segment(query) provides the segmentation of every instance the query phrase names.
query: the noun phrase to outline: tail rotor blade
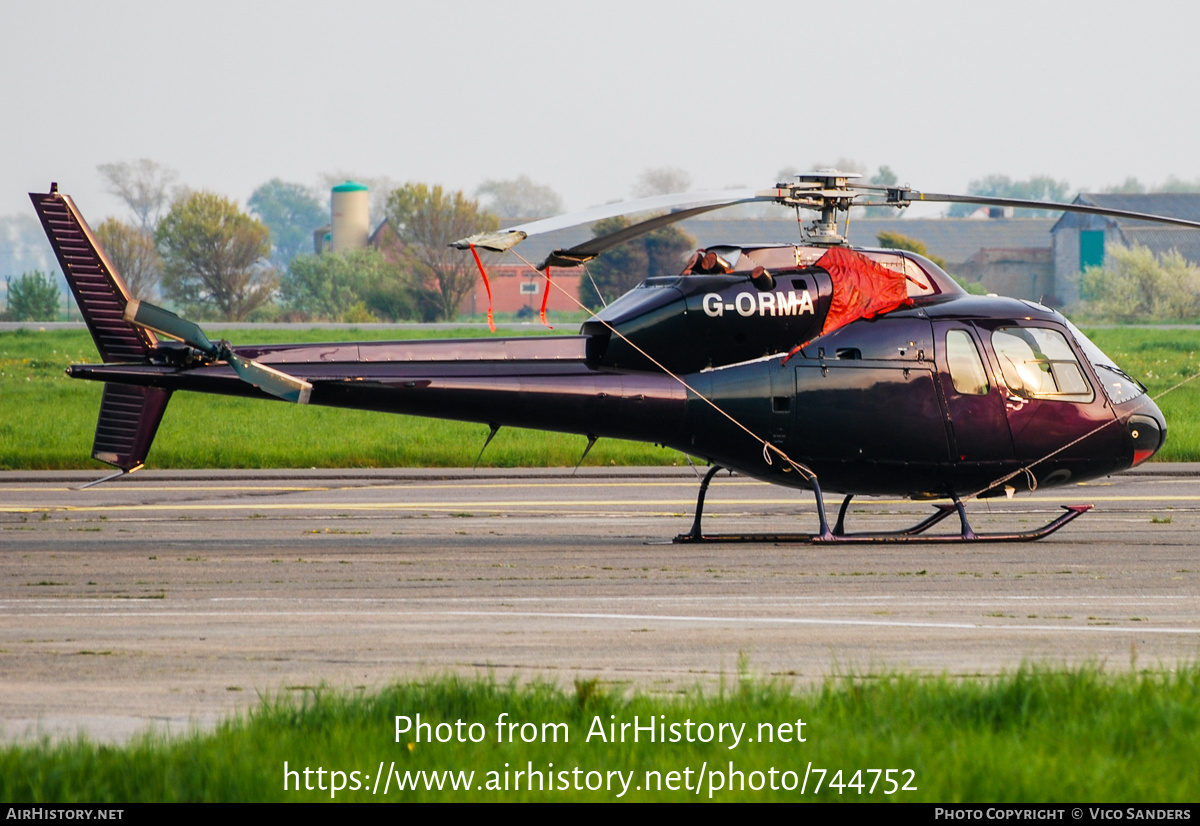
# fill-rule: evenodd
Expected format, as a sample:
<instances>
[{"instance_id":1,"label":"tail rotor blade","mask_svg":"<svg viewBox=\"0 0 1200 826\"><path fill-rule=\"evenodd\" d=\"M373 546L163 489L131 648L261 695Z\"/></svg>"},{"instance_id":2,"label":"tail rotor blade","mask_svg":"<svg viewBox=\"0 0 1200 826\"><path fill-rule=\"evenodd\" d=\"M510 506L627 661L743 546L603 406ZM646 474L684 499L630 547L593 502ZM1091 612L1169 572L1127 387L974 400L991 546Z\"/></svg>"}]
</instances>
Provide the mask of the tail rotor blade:
<instances>
[{"instance_id":1,"label":"tail rotor blade","mask_svg":"<svg viewBox=\"0 0 1200 826\"><path fill-rule=\"evenodd\" d=\"M294 403L305 404L309 403L312 388L312 384L252 360L248 360L231 353L228 356L228 362L242 380L269 394Z\"/></svg>"},{"instance_id":2,"label":"tail rotor blade","mask_svg":"<svg viewBox=\"0 0 1200 826\"><path fill-rule=\"evenodd\" d=\"M307 404L311 394L312 384L252 360L245 359L230 352L227 343L215 344L207 337L198 325L162 308L137 300L130 300L126 306L123 317L131 323L152 330L183 342L196 349L213 361L225 359L242 380L269 394L294 403Z\"/></svg>"},{"instance_id":3,"label":"tail rotor blade","mask_svg":"<svg viewBox=\"0 0 1200 826\"><path fill-rule=\"evenodd\" d=\"M135 325L149 329L185 343L214 359L219 357L219 348L203 332L199 326L169 311L143 301L130 300L125 307L124 314L125 320Z\"/></svg>"}]
</instances>

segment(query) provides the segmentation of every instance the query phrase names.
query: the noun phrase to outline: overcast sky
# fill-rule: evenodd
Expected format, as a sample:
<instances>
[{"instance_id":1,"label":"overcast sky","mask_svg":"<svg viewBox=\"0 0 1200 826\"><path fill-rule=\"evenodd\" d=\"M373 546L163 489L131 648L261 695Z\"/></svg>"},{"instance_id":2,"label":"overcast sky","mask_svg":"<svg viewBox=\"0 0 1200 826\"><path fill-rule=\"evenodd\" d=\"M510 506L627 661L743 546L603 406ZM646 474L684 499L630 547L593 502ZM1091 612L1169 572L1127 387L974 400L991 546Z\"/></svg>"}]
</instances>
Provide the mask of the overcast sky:
<instances>
[{"instance_id":1,"label":"overcast sky","mask_svg":"<svg viewBox=\"0 0 1200 826\"><path fill-rule=\"evenodd\" d=\"M803 2L799 0L538 2L152 2L5 2L0 20L0 216L31 210L25 193L58 181L96 226L104 215L125 213L101 185L97 164L146 158L176 168L187 185L245 200L256 186L274 177L315 186L320 173L342 170L473 190L485 179L526 175L557 190L572 210L628 196L640 171L674 165L690 173L697 188L772 185L777 170L852 157L872 169L887 163L905 182L929 191L962 192L970 180L999 172L1018 178L1045 173L1083 190L1118 183L1130 175L1152 184L1168 177L1200 178L1200 58L1196 57L1200 4L1185 2Z\"/></svg>"}]
</instances>

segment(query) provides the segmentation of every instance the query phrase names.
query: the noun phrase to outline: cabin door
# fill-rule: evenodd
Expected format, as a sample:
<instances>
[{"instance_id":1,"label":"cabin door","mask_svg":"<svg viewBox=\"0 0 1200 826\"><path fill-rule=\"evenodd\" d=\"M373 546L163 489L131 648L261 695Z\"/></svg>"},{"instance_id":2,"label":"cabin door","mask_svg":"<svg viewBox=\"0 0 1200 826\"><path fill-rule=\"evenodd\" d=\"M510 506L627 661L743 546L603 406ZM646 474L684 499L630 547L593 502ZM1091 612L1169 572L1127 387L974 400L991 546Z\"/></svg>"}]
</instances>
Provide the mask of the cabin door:
<instances>
[{"instance_id":1,"label":"cabin door","mask_svg":"<svg viewBox=\"0 0 1200 826\"><path fill-rule=\"evenodd\" d=\"M998 381L1004 384L1006 413L1017 460L1031 468L1039 483L1047 481L1043 476L1052 465L1073 464L1084 470L1122 452L1120 428L1104 426L1112 422L1114 413L1103 392L1095 387L1065 331L1054 327L1027 326L1017 321L990 321L979 325L998 367ZM1071 472L1062 467L1053 480L1061 483L1071 478ZM1042 464L1052 456L1055 462Z\"/></svg>"},{"instance_id":2,"label":"cabin door","mask_svg":"<svg viewBox=\"0 0 1200 826\"><path fill-rule=\"evenodd\" d=\"M952 459L956 463L976 464L1012 460L1014 453L1005 406L1004 388L988 365L986 348L981 346L978 330L968 322L934 322L935 349L937 370L949 417Z\"/></svg>"}]
</instances>

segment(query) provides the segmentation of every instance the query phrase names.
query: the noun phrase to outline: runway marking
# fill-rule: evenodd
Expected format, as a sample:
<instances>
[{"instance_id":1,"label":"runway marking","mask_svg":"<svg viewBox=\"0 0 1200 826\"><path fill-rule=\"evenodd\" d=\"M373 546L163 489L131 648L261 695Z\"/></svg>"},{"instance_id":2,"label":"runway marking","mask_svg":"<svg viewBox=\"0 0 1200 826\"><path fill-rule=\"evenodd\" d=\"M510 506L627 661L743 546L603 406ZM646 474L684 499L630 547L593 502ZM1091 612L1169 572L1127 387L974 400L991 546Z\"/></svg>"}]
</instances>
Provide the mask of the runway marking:
<instances>
[{"instance_id":1,"label":"runway marking","mask_svg":"<svg viewBox=\"0 0 1200 826\"><path fill-rule=\"evenodd\" d=\"M1152 501L1200 501L1200 495L1141 495L1135 496L1131 495L1125 496L1080 496L1070 497L1058 495L1052 499L1028 500L1024 501L1063 501L1067 499L1085 499L1091 502Z\"/></svg>"},{"instance_id":2,"label":"runway marking","mask_svg":"<svg viewBox=\"0 0 1200 826\"><path fill-rule=\"evenodd\" d=\"M493 603L646 602L673 603L752 603L764 606L783 603L799 603L811 608L889 606L897 609L952 605L959 607L985 607L1008 603L1037 604L1100 602L1105 605L1145 605L1148 601L1179 602L1200 600L1200 595L1154 595L1119 597L1104 594L1088 595L1069 594L1044 596L1030 595L1005 595L983 598L962 598L951 595L914 598L910 596L884 594L858 597L772 596L710 595L684 596L670 595L557 597L350 597L211 597L200 601L210 603L268 603L399 604ZM109 597L76 596L72 597L33 597L14 599L0 599L0 609L10 608L71 605L78 609L85 605L97 605L109 610L115 604L139 609L147 607L136 599Z\"/></svg>"},{"instance_id":3,"label":"runway marking","mask_svg":"<svg viewBox=\"0 0 1200 826\"><path fill-rule=\"evenodd\" d=\"M577 602L584 601L607 602L702 602L725 601L766 603L787 602L800 602L822 607L903 600L905 605L924 606L929 604L940 605L950 602L966 605L982 605L1011 601L1066 601L1095 600L1117 604L1140 604L1146 600L1180 601L1187 600L1200 600L1200 595L1134 595L1118 597L1106 594L1018 595L999 595L992 597L957 597L953 595L920 597L896 594L877 594L859 597L849 596L833 598L812 596L705 595L687 596L660 594L651 595L574 596L554 597L543 596L465 597L442 596L420 597L316 597L306 596L284 597L208 597L197 600L206 603L262 602L304 603L415 603L488 602L503 604L521 602ZM0 599L0 605L57 604L104 603L129 604L131 600L125 597L97 596L45 597L44 596Z\"/></svg>"},{"instance_id":4,"label":"runway marking","mask_svg":"<svg viewBox=\"0 0 1200 826\"><path fill-rule=\"evenodd\" d=\"M197 504L177 503L115 505L0 505L0 512L16 513L130 511L138 512L153 511L273 510L286 511L309 510L369 511L390 510L428 510L466 512L473 509L503 512L522 509L522 502L507 501L416 502L352 503L265 503L261 502ZM530 502L529 506L556 507L573 507L694 506L694 500L657 500L633 499L629 500L549 500ZM706 504L738 505L757 504L782 505L794 505L798 502L793 499L765 500L733 500L707 499Z\"/></svg>"},{"instance_id":5,"label":"runway marking","mask_svg":"<svg viewBox=\"0 0 1200 826\"><path fill-rule=\"evenodd\" d=\"M722 622L815 625L990 630L1084 631L1093 632L1187 634L1200 635L1200 628L1172 628L1109 626L1074 626L965 623L836 619L822 618L752 617L718 617L636 614L616 614L549 612L518 612L448 611L446 615L477 616L506 616L545 617L569 619L596 619L709 623Z\"/></svg>"},{"instance_id":6,"label":"runway marking","mask_svg":"<svg viewBox=\"0 0 1200 826\"><path fill-rule=\"evenodd\" d=\"M460 506L442 508L424 508L418 514L422 517L438 517L461 514L467 517L485 519L516 517L572 517L606 519L618 519L624 517L678 519L690 518L690 515L677 510L667 511L641 510L634 512L626 510L606 510L570 509L545 510L529 508L486 509L466 510ZM190 520L195 524L240 521L248 517L231 514L227 516L193 517L151 516L133 517L101 517L109 524L154 524L177 523L181 520ZM322 513L301 518L307 526L318 520L334 520L351 516L344 513ZM301 526L301 537L343 535L334 529L323 530ZM745 518L749 514L720 512L706 515L705 519ZM263 520L291 520L291 516L261 516ZM410 518L415 511L406 510L397 514L395 518ZM385 516L355 516L360 519L386 519L386 511L381 511ZM628 539L638 539L636 535L629 535ZM0 530L11 530L5 525ZM30 523L31 527L41 523Z\"/></svg>"},{"instance_id":7,"label":"runway marking","mask_svg":"<svg viewBox=\"0 0 1200 826\"><path fill-rule=\"evenodd\" d=\"M316 486L230 485L148 486L134 483L89 489L89 493L115 493L221 491L281 491L290 492L321 491L374 491L416 488L424 490L443 489L454 490L496 488L507 489L552 488L675 487L683 486L694 487L698 482L693 479L686 479L675 482L577 482L566 480L560 482L530 483L480 483L464 478L460 483L426 484L417 479L407 483L375 485L368 482L361 484L335 484ZM11 487L0 485L0 493L19 492L77 492L77 488L67 487ZM751 486L773 488L777 486L770 483L751 480L728 480L721 483L722 487Z\"/></svg>"},{"instance_id":8,"label":"runway marking","mask_svg":"<svg viewBox=\"0 0 1200 826\"><path fill-rule=\"evenodd\" d=\"M1200 635L1200 628L1135 627L1108 625L1073 626L1051 625L985 624L965 622L901 621L791 617L744 617L648 614L615 614L588 612L451 611L365 611L348 615L342 611L254 611L233 613L208 611L62 612L28 612L5 615L13 617L48 618L155 617L222 618L277 617L337 617L347 620L356 620L366 617L492 617L542 618L553 619L588 619L627 622L647 622L754 625L799 625L845 627L912 628L955 630L1117 633L1184 635Z\"/></svg>"},{"instance_id":9,"label":"runway marking","mask_svg":"<svg viewBox=\"0 0 1200 826\"><path fill-rule=\"evenodd\" d=\"M672 487L685 486L694 487L699 479L686 478L678 481L664 482L650 482L628 481L619 482L591 481L582 482L565 479L560 482L516 483L477 483L465 478L462 483L431 484L423 484L419 482L378 485L363 485L361 489L381 490L406 488L419 485L421 489L453 489L460 490L465 487L476 488L552 488L575 487L580 488L603 487ZM778 486L767 482L741 479L742 480L721 480L721 486L752 486L773 488ZM348 486L342 489L360 489L358 486Z\"/></svg>"},{"instance_id":10,"label":"runway marking","mask_svg":"<svg viewBox=\"0 0 1200 826\"><path fill-rule=\"evenodd\" d=\"M227 502L207 504L182 503L85 505L48 505L0 504L0 513L136 511L286 510L291 511L308 510L376 511L383 510L432 510L469 511L473 509L496 511L520 511L524 506L592 508L596 507L671 506L691 508L695 503L693 498L668 500L626 499L592 500L536 500L525 503L511 500L476 501L466 500L451 502L421 501L362 503L317 502L305 503ZM1160 496L1060 497L1019 500L1020 505L1054 505L1086 497L1090 503L1107 502L1200 502L1200 495ZM805 492L796 498L748 499L706 499L706 505L798 506L810 503ZM906 499L865 500L864 505L873 506L922 504ZM988 511L995 515L1004 515L1006 511Z\"/></svg>"},{"instance_id":11,"label":"runway marking","mask_svg":"<svg viewBox=\"0 0 1200 826\"><path fill-rule=\"evenodd\" d=\"M115 493L167 492L224 491L262 491L315 492L346 489L339 486L306 487L302 486L188 486L154 487L140 486L135 488L114 486L90 489L89 492ZM0 493L19 492L36 492L40 493L57 492L79 492L77 488L65 487L12 487L0 486Z\"/></svg>"},{"instance_id":12,"label":"runway marking","mask_svg":"<svg viewBox=\"0 0 1200 826\"><path fill-rule=\"evenodd\" d=\"M1053 596L1021 595L1002 595L968 601L964 598L949 596L912 597L907 595L883 594L859 597L840 597L834 600L823 597L777 595L772 596L714 595L681 596L675 595L637 595L570 597L344 597L209 597L207 602L326 602L330 603L433 602L570 602L586 601L609 602L706 602L717 601L760 602L804 602L823 607L904 600L906 605L924 606L929 604L940 605L950 602L966 605L984 605L1008 601L1065 601L1096 600L1114 604L1140 604L1146 600L1199 600L1200 595L1141 595L1115 598L1110 595L1086 595L1068 594ZM77 602L78 598L31 597L11 602L45 601L50 602ZM126 601L115 598L100 597L95 600Z\"/></svg>"},{"instance_id":13,"label":"runway marking","mask_svg":"<svg viewBox=\"0 0 1200 826\"><path fill-rule=\"evenodd\" d=\"M430 484L420 479L374 484L368 479L347 484L344 480L331 480L328 484L312 485L243 484L235 485L176 484L166 482L150 485L135 481L90 489L96 492L121 493L191 491L277 491L292 492L346 490L387 490L417 488L426 490L499 488L503 489L576 488L665 487L696 486L697 479L689 477L669 481L607 480L563 479L543 482L479 481L471 476L459 480ZM754 479L717 477L713 483L723 487L756 487L773 488L779 485ZM13 486L0 485L0 492L75 492L75 487ZM1138 481L1144 484L1194 484L1196 479L1155 479ZM1080 488L1109 487L1112 483L1085 483L1075 485ZM866 498L867 502L910 501L916 500L884 500ZM1133 498L1161 498L1153 495Z\"/></svg>"}]
</instances>

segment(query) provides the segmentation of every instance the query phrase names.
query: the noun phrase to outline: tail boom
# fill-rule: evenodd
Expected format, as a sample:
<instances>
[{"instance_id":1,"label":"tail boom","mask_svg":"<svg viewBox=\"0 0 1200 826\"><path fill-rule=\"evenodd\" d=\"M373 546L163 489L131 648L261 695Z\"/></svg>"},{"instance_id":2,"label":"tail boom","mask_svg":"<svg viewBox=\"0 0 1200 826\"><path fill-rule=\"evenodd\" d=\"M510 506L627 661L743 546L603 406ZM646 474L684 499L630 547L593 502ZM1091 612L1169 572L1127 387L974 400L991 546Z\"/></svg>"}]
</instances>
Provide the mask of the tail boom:
<instances>
[{"instance_id":1,"label":"tail boom","mask_svg":"<svg viewBox=\"0 0 1200 826\"><path fill-rule=\"evenodd\" d=\"M286 362L289 374L313 383L309 404L394 413L666 443L676 442L684 419L688 396L684 388L668 377L636 371L596 370L580 362L522 361L404 362ZM181 390L268 399L275 398L240 380L226 363L180 369L165 365L73 365L68 372L73 377L172 391Z\"/></svg>"}]
</instances>

